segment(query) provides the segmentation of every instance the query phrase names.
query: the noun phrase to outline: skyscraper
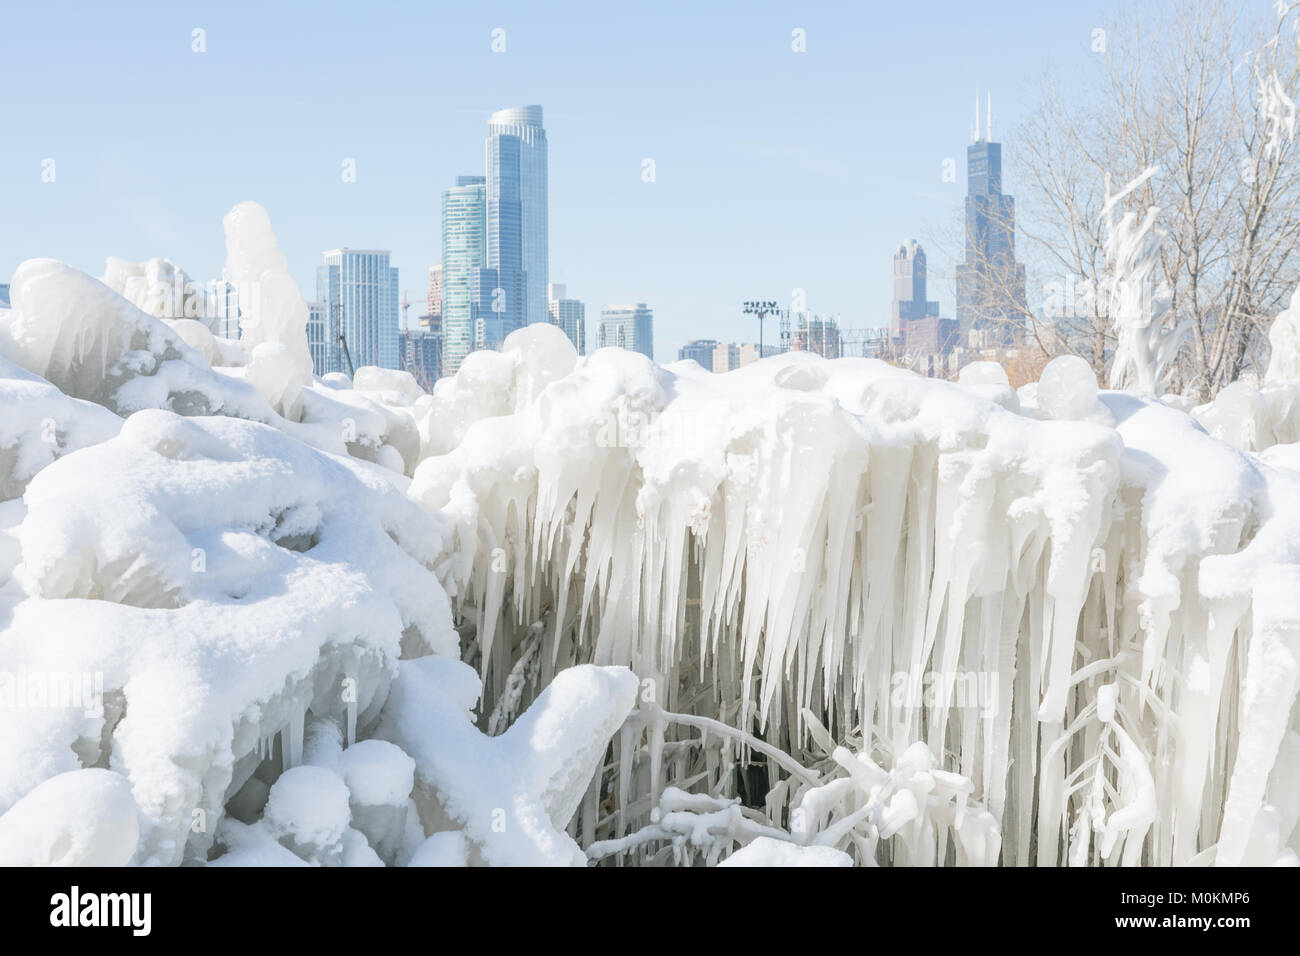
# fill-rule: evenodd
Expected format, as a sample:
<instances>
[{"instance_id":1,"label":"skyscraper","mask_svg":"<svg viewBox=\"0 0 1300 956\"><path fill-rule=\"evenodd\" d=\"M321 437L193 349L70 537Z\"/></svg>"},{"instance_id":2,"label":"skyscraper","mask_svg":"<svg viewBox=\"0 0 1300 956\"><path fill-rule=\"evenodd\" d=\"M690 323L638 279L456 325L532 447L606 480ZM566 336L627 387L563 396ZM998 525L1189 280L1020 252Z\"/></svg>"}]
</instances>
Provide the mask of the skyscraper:
<instances>
[{"instance_id":1,"label":"skyscraper","mask_svg":"<svg viewBox=\"0 0 1300 956\"><path fill-rule=\"evenodd\" d=\"M914 239L910 239L898 246L893 259L894 292L891 310L891 335L899 337L906 322L939 315L939 302L926 300L927 272L925 251Z\"/></svg>"},{"instance_id":2,"label":"skyscraper","mask_svg":"<svg viewBox=\"0 0 1300 956\"><path fill-rule=\"evenodd\" d=\"M486 179L482 176L459 176L454 187L444 191L442 198L442 258L441 283L442 313L442 374L449 377L457 372L466 355L476 347L476 329L482 272L486 255L485 232Z\"/></svg>"},{"instance_id":3,"label":"skyscraper","mask_svg":"<svg viewBox=\"0 0 1300 956\"><path fill-rule=\"evenodd\" d=\"M325 307L327 326L326 355L326 372L350 372L364 366L377 366L390 369L401 369L398 347L399 315L398 270L390 265L390 253L386 250L358 250L342 248L324 252L324 265L317 269L317 301ZM340 331L346 343L346 356L339 341Z\"/></svg>"},{"instance_id":4,"label":"skyscraper","mask_svg":"<svg viewBox=\"0 0 1300 956\"><path fill-rule=\"evenodd\" d=\"M398 336L405 370L411 373L420 387L430 393L440 375L442 338L440 324L434 316L424 315L419 318L418 328L402 330Z\"/></svg>"},{"instance_id":5,"label":"skyscraper","mask_svg":"<svg viewBox=\"0 0 1300 956\"><path fill-rule=\"evenodd\" d=\"M541 106L534 105L501 110L489 117L486 145L486 233L485 268L491 273L483 277L488 295L482 298L486 339L480 347L498 347L506 335L525 324L550 321L548 309L548 201L547 142Z\"/></svg>"},{"instance_id":6,"label":"skyscraper","mask_svg":"<svg viewBox=\"0 0 1300 956\"><path fill-rule=\"evenodd\" d=\"M614 305L602 310L598 333L598 347L618 347L638 352L653 359L653 312L645 303L638 303L634 305Z\"/></svg>"},{"instance_id":7,"label":"skyscraper","mask_svg":"<svg viewBox=\"0 0 1300 956\"><path fill-rule=\"evenodd\" d=\"M549 312L551 321L563 331L573 344L579 355L585 354L585 304L579 300L566 298L566 285L553 283L548 286Z\"/></svg>"},{"instance_id":8,"label":"skyscraper","mask_svg":"<svg viewBox=\"0 0 1300 956\"><path fill-rule=\"evenodd\" d=\"M891 310L890 337L905 354L912 356L946 354L957 344L957 321L939 316L939 302L926 300L927 284L926 256L923 248L913 239L899 245L893 257L894 294Z\"/></svg>"},{"instance_id":9,"label":"skyscraper","mask_svg":"<svg viewBox=\"0 0 1300 956\"><path fill-rule=\"evenodd\" d=\"M965 261L956 268L957 319L962 334L969 336L973 330L980 346L1007 345L1022 326L1027 313L1025 268L1015 261L1015 223L1014 198L1002 193L1001 143L991 141L991 106L987 109L985 130L981 134L979 126L979 105L976 101L974 142L967 149L968 192L965 202Z\"/></svg>"}]
</instances>

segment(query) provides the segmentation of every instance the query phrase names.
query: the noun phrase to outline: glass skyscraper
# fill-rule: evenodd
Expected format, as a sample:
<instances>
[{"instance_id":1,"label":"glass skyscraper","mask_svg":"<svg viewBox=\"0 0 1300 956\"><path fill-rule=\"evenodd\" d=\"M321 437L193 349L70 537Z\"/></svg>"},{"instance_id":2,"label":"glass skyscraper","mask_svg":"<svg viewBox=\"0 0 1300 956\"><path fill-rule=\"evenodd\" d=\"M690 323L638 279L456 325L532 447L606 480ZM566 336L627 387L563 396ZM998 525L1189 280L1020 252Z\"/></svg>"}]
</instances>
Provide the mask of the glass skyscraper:
<instances>
[{"instance_id":1,"label":"glass skyscraper","mask_svg":"<svg viewBox=\"0 0 1300 956\"><path fill-rule=\"evenodd\" d=\"M602 310L598 333L598 347L618 347L638 352L653 360L653 312L645 303L640 303L633 305L615 305Z\"/></svg>"},{"instance_id":2,"label":"glass skyscraper","mask_svg":"<svg viewBox=\"0 0 1300 956\"><path fill-rule=\"evenodd\" d=\"M327 331L326 348L326 368L317 373L340 372L350 374L357 368L372 366L394 369L401 369L398 345L399 317L398 270L390 265L390 253L385 250L356 250L344 248L325 252L324 265L318 268L316 301L324 305ZM339 341L340 331L345 339L347 350L346 358Z\"/></svg>"},{"instance_id":3,"label":"glass skyscraper","mask_svg":"<svg viewBox=\"0 0 1300 956\"><path fill-rule=\"evenodd\" d=\"M1014 198L1002 193L1001 144L989 141L987 131L967 149L968 193L965 203L965 261L956 266L957 319L962 335L977 331L983 346L1008 345L1027 314L1025 268L1015 261L1015 223Z\"/></svg>"},{"instance_id":4,"label":"glass skyscraper","mask_svg":"<svg viewBox=\"0 0 1300 956\"><path fill-rule=\"evenodd\" d=\"M441 301L443 338L442 351L442 375L451 376L457 372L466 355L476 347L476 329L479 310L481 276L486 258L485 221L486 178L482 176L459 176L453 188L444 191L442 198L442 246Z\"/></svg>"},{"instance_id":5,"label":"glass skyscraper","mask_svg":"<svg viewBox=\"0 0 1300 956\"><path fill-rule=\"evenodd\" d=\"M501 110L489 117L486 145L486 236L485 267L491 274L481 277L486 294L480 299L485 337L479 347L498 347L505 336L522 325L550 320L548 305L548 201L547 142L541 106L534 105Z\"/></svg>"}]
</instances>

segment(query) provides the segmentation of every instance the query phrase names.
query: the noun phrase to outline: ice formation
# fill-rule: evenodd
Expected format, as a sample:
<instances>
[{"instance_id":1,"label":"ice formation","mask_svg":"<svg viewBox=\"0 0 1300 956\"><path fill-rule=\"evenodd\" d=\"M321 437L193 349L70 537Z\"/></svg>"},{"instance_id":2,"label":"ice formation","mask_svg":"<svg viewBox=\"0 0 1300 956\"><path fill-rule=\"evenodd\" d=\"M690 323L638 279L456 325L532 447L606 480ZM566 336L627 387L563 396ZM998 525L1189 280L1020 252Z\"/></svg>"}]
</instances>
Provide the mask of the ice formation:
<instances>
[{"instance_id":1,"label":"ice formation","mask_svg":"<svg viewBox=\"0 0 1300 956\"><path fill-rule=\"evenodd\" d=\"M1266 382L1291 382L1300 381L1300 288L1293 293L1288 307L1275 318L1269 329L1270 359L1265 378Z\"/></svg>"},{"instance_id":2,"label":"ice formation","mask_svg":"<svg viewBox=\"0 0 1300 956\"><path fill-rule=\"evenodd\" d=\"M1132 209L1116 219L1116 208L1121 200L1158 172L1158 167L1151 167L1116 194L1110 194L1107 179L1107 196L1103 211L1106 228L1105 250L1107 258L1107 311L1113 323L1117 343L1110 372L1111 388L1132 388L1143 394L1158 394L1166 385L1167 371L1190 327L1187 321L1172 329L1165 328L1165 320L1170 311L1171 295L1167 286L1157 284L1156 278L1165 231L1155 224L1161 210L1153 206L1140 215Z\"/></svg>"},{"instance_id":3,"label":"ice formation","mask_svg":"<svg viewBox=\"0 0 1300 956\"><path fill-rule=\"evenodd\" d=\"M948 384L872 361L787 353L721 376L611 348L581 358L556 327L528 326L424 395L408 375L373 368L317 380L301 362L305 317L261 207L242 205L227 219L231 280L266 285L240 342L226 342L198 321L139 309L140 281L184 274L169 263L110 263L103 282L47 259L25 262L13 277L13 311L0 311L0 829L0 861L317 866L648 863L755 865L1294 864L1300 839L1300 386L1279 349L1263 385L1243 379L1202 407L1159 391L1161 352L1130 348L1134 393L1102 390L1080 359L1056 358L1034 384L1013 392L1000 368L979 363ZM1144 232L1132 223L1129 277L1142 273Z\"/></svg>"},{"instance_id":4,"label":"ice formation","mask_svg":"<svg viewBox=\"0 0 1300 956\"><path fill-rule=\"evenodd\" d=\"M227 252L225 279L238 289L240 340L250 352L249 379L283 416L296 421L299 412L298 399L300 389L311 382L312 365L307 338L308 308L289 272L287 260L277 244L266 211L256 202L242 202L224 216Z\"/></svg>"}]
</instances>

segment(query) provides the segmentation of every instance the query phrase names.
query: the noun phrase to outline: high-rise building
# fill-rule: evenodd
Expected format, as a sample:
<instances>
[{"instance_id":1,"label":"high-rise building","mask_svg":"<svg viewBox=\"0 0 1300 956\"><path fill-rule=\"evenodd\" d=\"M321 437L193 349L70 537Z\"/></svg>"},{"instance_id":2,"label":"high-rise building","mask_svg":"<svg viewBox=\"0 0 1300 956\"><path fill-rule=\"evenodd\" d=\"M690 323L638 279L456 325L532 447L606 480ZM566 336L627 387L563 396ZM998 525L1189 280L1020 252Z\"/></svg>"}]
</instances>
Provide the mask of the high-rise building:
<instances>
[{"instance_id":1,"label":"high-rise building","mask_svg":"<svg viewBox=\"0 0 1300 956\"><path fill-rule=\"evenodd\" d=\"M976 101L975 141L967 148L968 193L965 202L965 260L956 267L957 321L963 336L976 332L984 347L1008 344L1023 326L1027 313L1025 268L1015 261L1015 222L1014 199L1002 192L1001 144L991 141L991 108L988 109L986 127L981 135L979 125L979 105Z\"/></svg>"},{"instance_id":2,"label":"high-rise building","mask_svg":"<svg viewBox=\"0 0 1300 956\"><path fill-rule=\"evenodd\" d=\"M327 326L326 355L326 372L351 372L364 366L376 366L392 369L401 369L398 338L399 326L398 270L390 265L390 253L386 250L360 250L342 248L324 252L324 265L318 268L316 301L325 306ZM341 332L346 348L339 340Z\"/></svg>"},{"instance_id":3,"label":"high-rise building","mask_svg":"<svg viewBox=\"0 0 1300 956\"><path fill-rule=\"evenodd\" d=\"M564 284L553 283L548 286L549 312L551 321L563 331L573 344L579 355L585 354L585 306L582 301L565 297L566 288Z\"/></svg>"},{"instance_id":4,"label":"high-rise building","mask_svg":"<svg viewBox=\"0 0 1300 956\"><path fill-rule=\"evenodd\" d=\"M923 248L913 239L899 245L893 258L894 294L891 310L890 337L904 354L912 356L947 355L958 343L958 323L952 319L940 317L939 302L926 300L927 284L926 256Z\"/></svg>"},{"instance_id":5,"label":"high-rise building","mask_svg":"<svg viewBox=\"0 0 1300 956\"><path fill-rule=\"evenodd\" d=\"M482 274L486 256L485 225L486 178L482 176L459 176L454 187L444 191L442 198L442 257L440 283L442 327L442 376L452 376L457 372L466 355L476 347L476 334Z\"/></svg>"},{"instance_id":6,"label":"high-rise building","mask_svg":"<svg viewBox=\"0 0 1300 956\"><path fill-rule=\"evenodd\" d=\"M485 339L479 347L499 347L506 335L525 324L550 321L548 305L548 201L547 142L541 106L534 105L497 111L489 118L486 145L486 230L485 273L482 282L486 296L480 298Z\"/></svg>"},{"instance_id":7,"label":"high-rise building","mask_svg":"<svg viewBox=\"0 0 1300 956\"><path fill-rule=\"evenodd\" d=\"M714 370L714 357L715 349L721 344L716 340L708 339L690 341L679 349L679 360L694 360L706 370Z\"/></svg>"},{"instance_id":8,"label":"high-rise building","mask_svg":"<svg viewBox=\"0 0 1300 956\"><path fill-rule=\"evenodd\" d=\"M440 317L442 313L442 265L439 263L429 268L429 277L428 290L426 296L426 315Z\"/></svg>"},{"instance_id":9,"label":"high-rise building","mask_svg":"<svg viewBox=\"0 0 1300 956\"><path fill-rule=\"evenodd\" d=\"M0 284L0 308L11 309L10 290L10 284Z\"/></svg>"},{"instance_id":10,"label":"high-rise building","mask_svg":"<svg viewBox=\"0 0 1300 956\"><path fill-rule=\"evenodd\" d=\"M440 375L442 360L442 344L441 323L436 316L426 314L420 317L418 328L401 330L400 340L404 369L412 374L419 386L430 393Z\"/></svg>"},{"instance_id":11,"label":"high-rise building","mask_svg":"<svg viewBox=\"0 0 1300 956\"><path fill-rule=\"evenodd\" d=\"M634 305L614 305L602 310L598 330L598 347L618 347L638 352L653 359L653 312L645 303L638 303Z\"/></svg>"},{"instance_id":12,"label":"high-rise building","mask_svg":"<svg viewBox=\"0 0 1300 956\"><path fill-rule=\"evenodd\" d=\"M323 303L309 301L307 333L309 351L313 364L314 374L319 377L324 375L328 370L328 307Z\"/></svg>"},{"instance_id":13,"label":"high-rise building","mask_svg":"<svg viewBox=\"0 0 1300 956\"><path fill-rule=\"evenodd\" d=\"M939 315L939 302L927 300L927 263L925 251L914 239L909 239L898 247L893 258L894 293L891 309L891 333L896 337L900 336L905 322Z\"/></svg>"}]
</instances>

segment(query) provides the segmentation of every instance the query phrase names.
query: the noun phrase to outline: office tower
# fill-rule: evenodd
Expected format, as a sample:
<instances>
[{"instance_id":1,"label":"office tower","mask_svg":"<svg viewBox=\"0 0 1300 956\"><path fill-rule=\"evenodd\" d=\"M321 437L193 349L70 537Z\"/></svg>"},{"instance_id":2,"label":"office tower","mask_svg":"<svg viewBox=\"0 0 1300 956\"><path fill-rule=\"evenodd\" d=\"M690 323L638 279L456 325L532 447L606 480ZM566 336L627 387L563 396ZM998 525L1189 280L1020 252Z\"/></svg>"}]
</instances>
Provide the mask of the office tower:
<instances>
[{"instance_id":1,"label":"office tower","mask_svg":"<svg viewBox=\"0 0 1300 956\"><path fill-rule=\"evenodd\" d=\"M314 374L318 377L326 374L328 358L328 308L323 302L309 302L307 331L308 345L313 365Z\"/></svg>"},{"instance_id":2,"label":"office tower","mask_svg":"<svg viewBox=\"0 0 1300 956\"><path fill-rule=\"evenodd\" d=\"M724 373L739 367L739 347L733 343L717 343L714 348L712 358L712 370L716 373Z\"/></svg>"},{"instance_id":3,"label":"office tower","mask_svg":"<svg viewBox=\"0 0 1300 956\"><path fill-rule=\"evenodd\" d=\"M412 329L401 330L400 339L404 369L412 374L419 386L430 393L440 375L442 360L442 341L441 324L438 317L427 314L419 317L419 327Z\"/></svg>"},{"instance_id":4,"label":"office tower","mask_svg":"<svg viewBox=\"0 0 1300 956\"><path fill-rule=\"evenodd\" d=\"M894 295L891 308L890 338L905 355L946 355L959 343L958 324L954 319L940 317L939 302L926 299L927 287L926 255L923 248L913 239L899 245L893 258Z\"/></svg>"},{"instance_id":5,"label":"office tower","mask_svg":"<svg viewBox=\"0 0 1300 956\"><path fill-rule=\"evenodd\" d=\"M485 219L486 178L482 176L458 176L455 186L442 193L442 256L440 284L442 327L442 376L452 376L457 372L466 355L476 347L476 332L482 275L486 255Z\"/></svg>"},{"instance_id":6,"label":"office tower","mask_svg":"<svg viewBox=\"0 0 1300 956\"><path fill-rule=\"evenodd\" d=\"M902 334L903 327L907 322L939 315L939 302L926 300L927 271L925 250L913 239L909 239L898 247L893 258L893 297L891 309L891 334L896 337Z\"/></svg>"},{"instance_id":7,"label":"office tower","mask_svg":"<svg viewBox=\"0 0 1300 956\"><path fill-rule=\"evenodd\" d=\"M442 313L442 265L439 263L429 268L429 276L428 289L426 297L426 315L440 317Z\"/></svg>"},{"instance_id":8,"label":"office tower","mask_svg":"<svg viewBox=\"0 0 1300 956\"><path fill-rule=\"evenodd\" d=\"M548 306L548 198L547 143L541 107L534 105L497 111L489 119L486 146L486 242L484 286L491 296L481 300L486 338L481 347L498 347L506 335L525 324L550 321Z\"/></svg>"},{"instance_id":9,"label":"office tower","mask_svg":"<svg viewBox=\"0 0 1300 956\"><path fill-rule=\"evenodd\" d=\"M618 347L638 352L653 359L653 312L645 303L638 303L634 305L614 305L602 310L598 333L598 347Z\"/></svg>"},{"instance_id":10,"label":"office tower","mask_svg":"<svg viewBox=\"0 0 1300 956\"><path fill-rule=\"evenodd\" d=\"M1027 313L1025 268L1015 261L1015 225L1014 198L1002 193L1001 143L991 141L991 106L983 133L979 130L979 109L976 101L975 142L967 148L968 193L965 202L965 261L956 268L957 319L962 335L976 334L975 339L984 347L1008 345L1023 326Z\"/></svg>"},{"instance_id":11,"label":"office tower","mask_svg":"<svg viewBox=\"0 0 1300 956\"><path fill-rule=\"evenodd\" d=\"M585 304L579 300L566 298L566 288L564 284L553 283L548 286L549 313L551 321L563 331L573 344L579 355L585 354Z\"/></svg>"},{"instance_id":12,"label":"office tower","mask_svg":"<svg viewBox=\"0 0 1300 956\"><path fill-rule=\"evenodd\" d=\"M326 371L352 374L354 370L368 365L398 370L401 366L398 348L399 316L398 270L390 265L390 253L386 250L358 250L342 248L324 252L324 265L318 268L316 301L325 306L327 327L326 356ZM341 332L345 343L338 341Z\"/></svg>"},{"instance_id":13,"label":"office tower","mask_svg":"<svg viewBox=\"0 0 1300 956\"><path fill-rule=\"evenodd\" d=\"M0 308L11 309L10 290L10 284L0 284Z\"/></svg>"},{"instance_id":14,"label":"office tower","mask_svg":"<svg viewBox=\"0 0 1300 956\"><path fill-rule=\"evenodd\" d=\"M706 370L714 370L714 351L720 344L717 340L709 339L690 341L679 349L679 360L694 360Z\"/></svg>"}]
</instances>

